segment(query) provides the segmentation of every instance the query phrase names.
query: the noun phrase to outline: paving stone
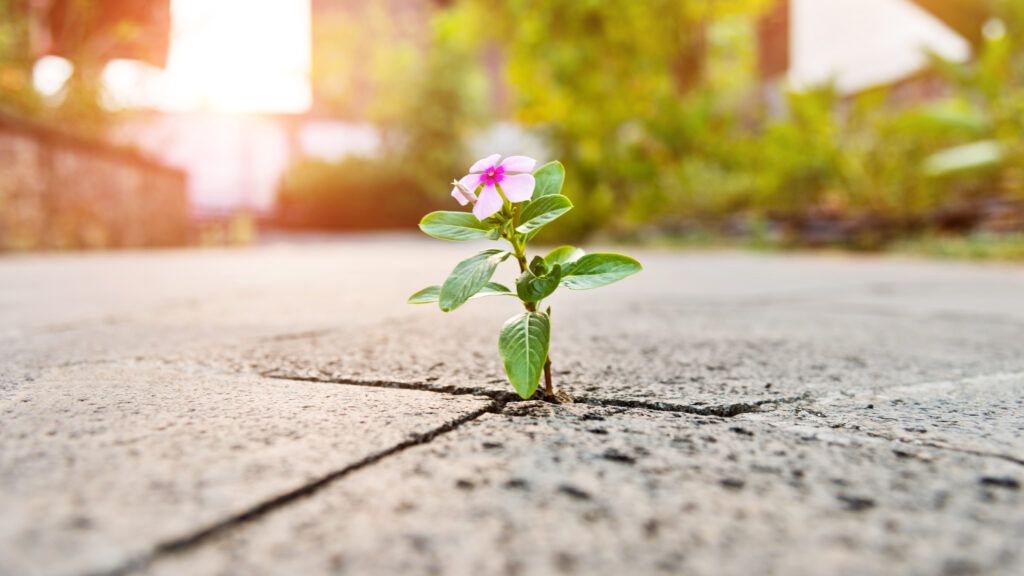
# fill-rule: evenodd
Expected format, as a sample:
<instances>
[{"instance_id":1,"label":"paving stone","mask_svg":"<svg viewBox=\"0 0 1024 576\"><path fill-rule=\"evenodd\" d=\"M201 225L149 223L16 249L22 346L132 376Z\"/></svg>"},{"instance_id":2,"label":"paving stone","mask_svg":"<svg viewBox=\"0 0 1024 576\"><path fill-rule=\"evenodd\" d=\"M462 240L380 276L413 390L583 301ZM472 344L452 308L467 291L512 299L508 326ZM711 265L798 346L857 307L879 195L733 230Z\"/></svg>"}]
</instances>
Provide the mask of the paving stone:
<instances>
[{"instance_id":1,"label":"paving stone","mask_svg":"<svg viewBox=\"0 0 1024 576\"><path fill-rule=\"evenodd\" d=\"M495 352L498 327L519 305L503 298L480 299L451 314L403 303L410 292L441 281L454 264L484 245L419 241L403 236L354 236L341 240L284 243L237 249L0 257L0 575L87 573L125 567L162 573L373 573L1016 574L1023 571L1021 397L1024 368L1024 267L865 257L625 250L643 261L645 272L602 290L555 294L553 355L557 385L592 404L556 407L509 402L503 414L479 414L493 404L477 392L505 399L510 393ZM423 435L478 415L477 419L414 447ZM507 266L496 279L511 285L514 272ZM375 385L435 390L373 389Z\"/></svg>"},{"instance_id":2,"label":"paving stone","mask_svg":"<svg viewBox=\"0 0 1024 576\"><path fill-rule=\"evenodd\" d=\"M909 458L901 454L902 444L823 428L810 432L783 429L743 416L730 419L580 405L557 407L532 403L509 404L503 414L489 414L423 446L415 447L329 486L314 496L185 551L163 557L143 572L162 575L179 574L595 574L1018 574L1024 567L1019 543L1024 534L1023 467L1002 460L927 448L927 457Z\"/></svg>"},{"instance_id":3,"label":"paving stone","mask_svg":"<svg viewBox=\"0 0 1024 576\"><path fill-rule=\"evenodd\" d=\"M641 302L629 300L555 304L552 355L556 385L580 397L730 411L755 402L794 398L806 394L906 385L1004 371L1024 370L1024 324L973 322L955 317L921 317L828 310L796 304L688 305L665 300ZM277 376L362 381L389 381L425 385L438 389L478 389L499 392L508 390L497 353L497 333L505 316L517 313L514 303L492 298L445 315L432 308L378 328L335 331L282 342L263 342L231 366Z\"/></svg>"},{"instance_id":4,"label":"paving stone","mask_svg":"<svg viewBox=\"0 0 1024 576\"><path fill-rule=\"evenodd\" d=\"M0 403L0 575L73 574L113 569L152 550L155 546L180 539L454 421L487 407L486 399L409 391L388 391L306 382L262 381L158 365L127 363L51 370Z\"/></svg>"},{"instance_id":5,"label":"paving stone","mask_svg":"<svg viewBox=\"0 0 1024 576\"><path fill-rule=\"evenodd\" d=\"M840 394L830 394L815 398L813 402L803 403L781 410L795 427L807 422L832 428L842 428L887 438L897 439L909 445L908 452L914 454L913 446L937 446L997 455L1024 465L1024 372L872 390L861 390Z\"/></svg>"},{"instance_id":6,"label":"paving stone","mask_svg":"<svg viewBox=\"0 0 1024 576\"><path fill-rule=\"evenodd\" d=\"M200 349L332 328L349 328L377 322L391 314L407 295L408 284L394 282L397 274L413 285L428 280L437 263L431 246L420 243L410 245L422 258L410 258L398 269L388 265L410 249L408 239L377 240L357 237L354 241L237 249L183 250L102 253L0 258L0 360L7 369L0 373L0 398L12 393L26 378L56 364L89 363L137 357L160 358L185 349Z\"/></svg>"}]
</instances>

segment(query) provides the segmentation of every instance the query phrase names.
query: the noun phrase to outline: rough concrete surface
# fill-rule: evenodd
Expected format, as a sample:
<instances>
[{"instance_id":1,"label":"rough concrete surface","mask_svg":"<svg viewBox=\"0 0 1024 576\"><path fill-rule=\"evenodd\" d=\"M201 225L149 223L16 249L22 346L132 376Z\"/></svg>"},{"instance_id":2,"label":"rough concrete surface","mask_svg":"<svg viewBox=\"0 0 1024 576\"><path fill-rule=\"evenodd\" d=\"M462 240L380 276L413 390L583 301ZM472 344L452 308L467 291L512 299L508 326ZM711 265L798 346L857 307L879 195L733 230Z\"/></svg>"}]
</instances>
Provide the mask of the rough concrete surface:
<instances>
[{"instance_id":1,"label":"rough concrete surface","mask_svg":"<svg viewBox=\"0 0 1024 576\"><path fill-rule=\"evenodd\" d=\"M495 345L500 324L517 311L515 300L488 297L445 315L432 306L407 306L405 296L442 278L476 247L393 235L270 244L250 249L7 257L0 264L0 574L659 574L1016 574L1024 571L1024 293L1024 268L861 257L633 251L646 271L607 289L552 297L555 382L579 401L571 406L517 401L503 379ZM511 268L497 278L511 283Z\"/></svg>"},{"instance_id":2,"label":"rough concrete surface","mask_svg":"<svg viewBox=\"0 0 1024 576\"><path fill-rule=\"evenodd\" d=\"M841 436L780 432L763 423L631 409L573 406L557 408L517 404L357 474L314 497L187 553L169 556L150 568L153 574L309 573L433 573L478 574L573 572L584 574L677 573L784 574L883 573L895 566L911 566L923 573L963 570L995 571L1019 564L1019 539L1024 536L1024 509L1019 491L985 487L979 479L1017 473L1015 465L958 453L930 453L928 459L901 456L892 443Z\"/></svg>"},{"instance_id":3,"label":"rough concrete surface","mask_svg":"<svg viewBox=\"0 0 1024 576\"><path fill-rule=\"evenodd\" d=\"M211 374L204 370L179 369L128 362L122 364L53 369L26 385L0 411L0 506L4 518L0 525L0 558L7 559L3 567L19 574L60 573L113 569L157 546L187 536L287 492L301 488L373 456L486 409L490 401L468 396L449 398L418 391L389 391L304 382L271 381Z\"/></svg>"}]
</instances>

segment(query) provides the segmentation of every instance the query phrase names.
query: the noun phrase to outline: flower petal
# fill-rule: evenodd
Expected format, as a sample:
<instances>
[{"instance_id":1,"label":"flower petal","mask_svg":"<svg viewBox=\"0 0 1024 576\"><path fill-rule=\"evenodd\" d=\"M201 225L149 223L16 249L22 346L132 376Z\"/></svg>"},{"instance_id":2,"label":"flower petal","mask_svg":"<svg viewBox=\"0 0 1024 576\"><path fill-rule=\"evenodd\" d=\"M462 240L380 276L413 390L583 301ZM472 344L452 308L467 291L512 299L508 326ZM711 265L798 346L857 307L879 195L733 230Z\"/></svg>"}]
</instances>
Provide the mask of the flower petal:
<instances>
[{"instance_id":1,"label":"flower petal","mask_svg":"<svg viewBox=\"0 0 1024 576\"><path fill-rule=\"evenodd\" d=\"M480 222L496 213L503 207L503 200L494 186L486 185L482 188L476 203L473 209L473 213Z\"/></svg>"},{"instance_id":2,"label":"flower petal","mask_svg":"<svg viewBox=\"0 0 1024 576\"><path fill-rule=\"evenodd\" d=\"M515 174L506 176L502 179L501 186L502 192L509 201L514 203L529 200L533 193L535 186L535 179L533 175L529 174Z\"/></svg>"},{"instance_id":3,"label":"flower petal","mask_svg":"<svg viewBox=\"0 0 1024 576\"><path fill-rule=\"evenodd\" d=\"M536 164L536 160L525 156L512 156L505 158L500 164L505 168L507 172L528 173L532 172Z\"/></svg>"},{"instance_id":4,"label":"flower petal","mask_svg":"<svg viewBox=\"0 0 1024 576\"><path fill-rule=\"evenodd\" d=\"M493 154L491 155L479 160L470 167L469 173L480 173L492 166L496 165L500 158L500 154Z\"/></svg>"},{"instance_id":5,"label":"flower petal","mask_svg":"<svg viewBox=\"0 0 1024 576\"><path fill-rule=\"evenodd\" d=\"M452 189L451 196L462 206L467 205L470 201L463 193L458 187Z\"/></svg>"},{"instance_id":6,"label":"flower petal","mask_svg":"<svg viewBox=\"0 0 1024 576\"><path fill-rule=\"evenodd\" d=\"M469 191L469 198L458 186L454 186L451 193L452 197L458 201L460 205L464 206L471 201L475 201L476 196L473 192L479 184L479 176L472 174L462 177L458 182Z\"/></svg>"}]
</instances>

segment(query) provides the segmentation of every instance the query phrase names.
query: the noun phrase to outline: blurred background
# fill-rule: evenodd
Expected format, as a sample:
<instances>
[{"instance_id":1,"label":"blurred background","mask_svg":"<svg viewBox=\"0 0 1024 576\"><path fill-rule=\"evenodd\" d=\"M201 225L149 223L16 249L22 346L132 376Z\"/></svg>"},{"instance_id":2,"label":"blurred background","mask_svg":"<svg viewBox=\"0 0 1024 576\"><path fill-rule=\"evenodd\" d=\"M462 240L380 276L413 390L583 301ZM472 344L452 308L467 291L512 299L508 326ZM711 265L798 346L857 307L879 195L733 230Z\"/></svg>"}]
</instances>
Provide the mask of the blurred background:
<instances>
[{"instance_id":1,"label":"blurred background","mask_svg":"<svg viewBox=\"0 0 1024 576\"><path fill-rule=\"evenodd\" d=\"M493 152L562 160L568 171L566 190L577 209L547 232L548 241L590 239L685 246L820 247L1024 259L1024 2L1017 0L31 0L0 0L0 249L8 251L252 243L266 233L409 229L431 209L455 209L448 183L477 158Z\"/></svg>"}]
</instances>

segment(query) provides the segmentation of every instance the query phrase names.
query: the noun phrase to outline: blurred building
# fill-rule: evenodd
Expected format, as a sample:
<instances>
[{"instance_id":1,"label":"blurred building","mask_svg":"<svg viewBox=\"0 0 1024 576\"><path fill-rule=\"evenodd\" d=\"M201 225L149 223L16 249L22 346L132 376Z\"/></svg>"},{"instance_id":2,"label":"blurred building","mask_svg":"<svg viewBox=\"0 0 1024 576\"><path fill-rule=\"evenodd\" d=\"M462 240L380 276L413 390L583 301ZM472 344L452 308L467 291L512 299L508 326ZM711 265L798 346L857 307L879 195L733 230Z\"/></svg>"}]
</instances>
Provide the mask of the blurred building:
<instances>
[{"instance_id":1,"label":"blurred building","mask_svg":"<svg viewBox=\"0 0 1024 576\"><path fill-rule=\"evenodd\" d=\"M376 131L367 124L338 121L306 114L230 114L196 111L182 112L141 113L121 122L113 135L118 141L132 144L150 156L187 172L190 210L194 218L204 219L225 217L239 211L262 215L272 210L279 181L286 169L299 157L310 157L331 160L350 155L371 155L378 149L379 141Z\"/></svg>"},{"instance_id":2,"label":"blurred building","mask_svg":"<svg viewBox=\"0 0 1024 576\"><path fill-rule=\"evenodd\" d=\"M186 174L126 148L110 144L91 128L103 122L103 113L94 97L104 65L114 58L132 58L158 66L164 63L170 41L170 0L26 0L7 5L11 26L5 30L16 35L7 45L7 58L23 65L45 56L63 62L62 96L56 104L59 123L49 126L0 109L0 249L127 247L179 245L187 240ZM12 97L1 102L26 115L29 100Z\"/></svg>"},{"instance_id":3,"label":"blurred building","mask_svg":"<svg viewBox=\"0 0 1024 576\"><path fill-rule=\"evenodd\" d=\"M188 213L185 173L154 161L134 151L92 138L87 138L0 112L0 249L148 247L180 245L186 243L188 232Z\"/></svg>"},{"instance_id":4,"label":"blurred building","mask_svg":"<svg viewBox=\"0 0 1024 576\"><path fill-rule=\"evenodd\" d=\"M785 87L803 88L832 83L841 94L850 95L881 86L893 87L894 98L912 101L928 98L943 93L943 87L935 78L921 72L928 67L930 53L951 61L962 62L972 57L972 43L979 42L986 13L982 2L966 0L781 0L762 19L758 27L760 75L768 101L775 108L781 106L781 89Z\"/></svg>"},{"instance_id":5,"label":"blurred building","mask_svg":"<svg viewBox=\"0 0 1024 576\"><path fill-rule=\"evenodd\" d=\"M149 155L189 173L188 190L192 214L199 219L217 218L239 211L263 215L272 211L281 174L297 159L307 157L334 160L350 155L373 155L380 148L379 132L366 121L368 108L376 97L371 59L366 53L371 47L344 44L352 29L364 28L373 18L386 18L398 39L417 38L424 50L429 40L429 18L435 4L428 0L383 0L375 3L358 0L310 0L309 5L309 77L310 103L301 109L278 112L231 113L200 105L181 106L180 110L154 110L153 103L137 102L132 106L138 110L113 132L118 141L134 145ZM389 38L377 38L377 49L388 48Z\"/></svg>"}]
</instances>

